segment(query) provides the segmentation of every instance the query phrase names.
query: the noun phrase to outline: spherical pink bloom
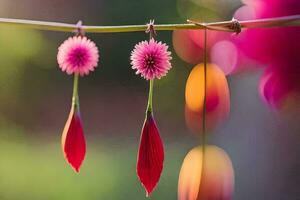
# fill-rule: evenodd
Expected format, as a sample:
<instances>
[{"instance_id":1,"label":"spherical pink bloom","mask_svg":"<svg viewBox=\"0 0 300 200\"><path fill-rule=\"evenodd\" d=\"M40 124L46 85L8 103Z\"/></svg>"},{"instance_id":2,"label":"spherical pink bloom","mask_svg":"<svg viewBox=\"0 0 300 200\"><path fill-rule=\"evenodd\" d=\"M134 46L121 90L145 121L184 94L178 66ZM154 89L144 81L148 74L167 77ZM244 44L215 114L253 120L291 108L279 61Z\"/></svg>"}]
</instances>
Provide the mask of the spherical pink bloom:
<instances>
[{"instance_id":1,"label":"spherical pink bloom","mask_svg":"<svg viewBox=\"0 0 300 200\"><path fill-rule=\"evenodd\" d=\"M131 53L131 58L130 56L131 61L132 69L137 69L136 74L141 74L141 76L148 80L156 78L159 79L167 74L168 70L172 67L170 61L172 59L171 54L171 52L167 51L169 46L161 42L158 42L153 39L152 38L149 42L147 41L143 41L137 44L136 44L134 49Z\"/></svg>"},{"instance_id":2,"label":"spherical pink bloom","mask_svg":"<svg viewBox=\"0 0 300 200\"><path fill-rule=\"evenodd\" d=\"M84 36L72 36L74 37L70 37L65 41L64 41L58 49L57 60L60 68L68 74L79 73L81 76L89 74L90 71L94 71L94 68L97 66L99 58L98 49L93 41Z\"/></svg>"}]
</instances>

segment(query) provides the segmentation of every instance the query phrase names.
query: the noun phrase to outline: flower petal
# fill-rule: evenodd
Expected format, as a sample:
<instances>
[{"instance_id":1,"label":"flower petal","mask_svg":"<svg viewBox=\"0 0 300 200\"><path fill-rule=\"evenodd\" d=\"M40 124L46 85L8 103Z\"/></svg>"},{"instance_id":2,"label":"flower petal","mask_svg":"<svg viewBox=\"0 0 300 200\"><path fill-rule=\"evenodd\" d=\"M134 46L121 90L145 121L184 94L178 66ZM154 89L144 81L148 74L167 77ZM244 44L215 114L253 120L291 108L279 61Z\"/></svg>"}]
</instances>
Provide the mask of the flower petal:
<instances>
[{"instance_id":1,"label":"flower petal","mask_svg":"<svg viewBox=\"0 0 300 200\"><path fill-rule=\"evenodd\" d=\"M80 167L85 156L86 148L84 133L83 131L82 124L79 111L72 108L71 110L67 121L62 135L62 147L65 157L69 164L73 167L76 172L79 172Z\"/></svg>"},{"instance_id":2,"label":"flower petal","mask_svg":"<svg viewBox=\"0 0 300 200\"><path fill-rule=\"evenodd\" d=\"M154 189L158 182L160 178L163 167L164 157L164 149L162 141L160 137L159 132L152 114L148 114L144 124L141 135L138 155L137 166L137 174L140 180L146 191L146 196L149 196Z\"/></svg>"}]
</instances>

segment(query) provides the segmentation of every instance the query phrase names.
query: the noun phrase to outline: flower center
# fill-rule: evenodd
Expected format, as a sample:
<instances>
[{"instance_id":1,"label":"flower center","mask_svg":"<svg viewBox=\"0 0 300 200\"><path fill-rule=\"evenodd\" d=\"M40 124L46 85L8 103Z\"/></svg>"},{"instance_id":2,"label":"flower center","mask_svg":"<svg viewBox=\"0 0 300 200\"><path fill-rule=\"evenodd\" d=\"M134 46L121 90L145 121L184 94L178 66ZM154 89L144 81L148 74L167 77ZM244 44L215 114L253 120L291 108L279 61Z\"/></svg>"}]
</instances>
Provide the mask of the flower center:
<instances>
[{"instance_id":1,"label":"flower center","mask_svg":"<svg viewBox=\"0 0 300 200\"><path fill-rule=\"evenodd\" d=\"M77 67L81 67L85 65L88 60L88 53L86 49L81 47L79 47L75 49L70 53L69 57L69 61L72 66Z\"/></svg>"},{"instance_id":2,"label":"flower center","mask_svg":"<svg viewBox=\"0 0 300 200\"><path fill-rule=\"evenodd\" d=\"M155 65L155 58L154 60L153 56L147 56L145 59L145 63L147 68L153 69Z\"/></svg>"}]
</instances>

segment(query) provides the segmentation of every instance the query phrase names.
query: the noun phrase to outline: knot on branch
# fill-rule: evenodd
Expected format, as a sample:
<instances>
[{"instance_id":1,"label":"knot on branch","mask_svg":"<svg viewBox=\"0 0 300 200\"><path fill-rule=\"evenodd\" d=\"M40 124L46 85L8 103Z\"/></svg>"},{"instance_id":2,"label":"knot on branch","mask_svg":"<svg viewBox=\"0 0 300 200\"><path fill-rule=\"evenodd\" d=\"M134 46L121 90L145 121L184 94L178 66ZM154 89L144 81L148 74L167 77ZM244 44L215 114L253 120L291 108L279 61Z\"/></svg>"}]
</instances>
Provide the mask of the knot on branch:
<instances>
[{"instance_id":1,"label":"knot on branch","mask_svg":"<svg viewBox=\"0 0 300 200\"><path fill-rule=\"evenodd\" d=\"M231 23L232 24L228 27L232 30L237 34L239 34L241 32L242 28L240 23L237 19L233 18L232 17Z\"/></svg>"},{"instance_id":2,"label":"knot on branch","mask_svg":"<svg viewBox=\"0 0 300 200\"><path fill-rule=\"evenodd\" d=\"M74 31L77 36L84 36L85 34L84 30L83 29L83 24L81 20L79 20L76 25L76 29Z\"/></svg>"},{"instance_id":3,"label":"knot on branch","mask_svg":"<svg viewBox=\"0 0 300 200\"><path fill-rule=\"evenodd\" d=\"M156 21L153 19L151 20L150 21L150 22L146 24L147 26L147 28L145 32L148 33L150 33L150 37L152 38L157 35L156 31L154 27L154 23Z\"/></svg>"}]
</instances>

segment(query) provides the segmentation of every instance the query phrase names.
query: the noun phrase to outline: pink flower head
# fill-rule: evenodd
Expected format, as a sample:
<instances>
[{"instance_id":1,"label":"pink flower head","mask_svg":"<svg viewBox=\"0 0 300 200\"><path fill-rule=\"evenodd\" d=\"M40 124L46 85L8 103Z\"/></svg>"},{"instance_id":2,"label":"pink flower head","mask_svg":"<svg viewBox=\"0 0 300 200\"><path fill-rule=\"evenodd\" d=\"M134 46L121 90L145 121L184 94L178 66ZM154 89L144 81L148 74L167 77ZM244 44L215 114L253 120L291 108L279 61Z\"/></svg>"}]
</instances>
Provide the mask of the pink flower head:
<instances>
[{"instance_id":1,"label":"pink flower head","mask_svg":"<svg viewBox=\"0 0 300 200\"><path fill-rule=\"evenodd\" d=\"M154 189L160 179L161 173L163 169L164 155L164 148L162 140L161 140L159 132L154 119L152 113L147 113L147 115L143 127L140 140L140 144L138 153L137 168L137 174L142 184L146 191L146 196L148 197Z\"/></svg>"},{"instance_id":2,"label":"pink flower head","mask_svg":"<svg viewBox=\"0 0 300 200\"><path fill-rule=\"evenodd\" d=\"M60 68L68 74L79 73L81 76L86 75L91 71L94 71L94 68L97 66L99 58L98 49L93 41L84 36L72 36L74 37L70 37L65 41L64 41L58 49L57 60Z\"/></svg>"},{"instance_id":3,"label":"pink flower head","mask_svg":"<svg viewBox=\"0 0 300 200\"><path fill-rule=\"evenodd\" d=\"M131 53L131 58L130 56L131 61L132 69L137 69L136 74L141 74L141 76L148 80L156 78L159 79L167 74L168 70L172 67L170 61L172 59L171 54L171 52L167 51L169 46L161 42L156 41L152 38L149 42L147 41L143 41L137 44L136 44L134 49Z\"/></svg>"}]
</instances>

